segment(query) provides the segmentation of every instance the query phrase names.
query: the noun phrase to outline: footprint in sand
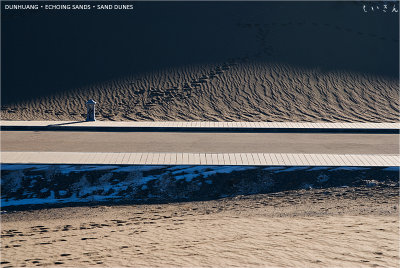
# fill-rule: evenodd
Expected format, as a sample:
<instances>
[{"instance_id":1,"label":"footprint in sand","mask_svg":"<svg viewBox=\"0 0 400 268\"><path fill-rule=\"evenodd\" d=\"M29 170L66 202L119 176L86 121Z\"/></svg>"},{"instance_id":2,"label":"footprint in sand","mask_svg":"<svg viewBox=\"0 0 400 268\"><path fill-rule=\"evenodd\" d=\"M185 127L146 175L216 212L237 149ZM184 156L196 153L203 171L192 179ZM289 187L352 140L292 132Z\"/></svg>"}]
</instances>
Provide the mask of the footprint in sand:
<instances>
[{"instance_id":1,"label":"footprint in sand","mask_svg":"<svg viewBox=\"0 0 400 268\"><path fill-rule=\"evenodd\" d=\"M63 257L69 256L72 254L64 253L59 255Z\"/></svg>"},{"instance_id":2,"label":"footprint in sand","mask_svg":"<svg viewBox=\"0 0 400 268\"><path fill-rule=\"evenodd\" d=\"M7 237L13 237L16 235L10 234L5 234L0 236L2 237L0 238Z\"/></svg>"},{"instance_id":3,"label":"footprint in sand","mask_svg":"<svg viewBox=\"0 0 400 268\"><path fill-rule=\"evenodd\" d=\"M119 224L124 223L128 222L127 221L121 220L112 220L110 221L114 221Z\"/></svg>"}]
</instances>

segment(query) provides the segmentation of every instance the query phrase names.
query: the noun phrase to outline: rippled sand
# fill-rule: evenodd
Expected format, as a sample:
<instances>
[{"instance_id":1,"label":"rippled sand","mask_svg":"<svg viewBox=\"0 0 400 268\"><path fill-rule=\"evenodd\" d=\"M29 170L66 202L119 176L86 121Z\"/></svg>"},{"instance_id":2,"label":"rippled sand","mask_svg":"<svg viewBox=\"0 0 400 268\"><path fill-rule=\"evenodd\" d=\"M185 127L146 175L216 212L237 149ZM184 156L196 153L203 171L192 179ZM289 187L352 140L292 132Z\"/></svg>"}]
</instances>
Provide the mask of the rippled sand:
<instances>
[{"instance_id":1,"label":"rippled sand","mask_svg":"<svg viewBox=\"0 0 400 268\"><path fill-rule=\"evenodd\" d=\"M398 14L364 14L361 2L307 2L297 4L280 2L238 3L203 3L181 4L171 2L167 4L138 3L137 12L120 14L111 20L100 16L74 17L75 23L86 24L89 20L96 26L82 34L65 26L69 16L48 19L55 24L44 23L38 18L9 18L7 32L22 32L32 24L51 32L60 31L56 36L43 34L46 30L29 33L30 37L23 42L11 35L5 44L10 52L3 69L9 70L2 88L3 100L1 114L2 120L84 120L86 111L84 103L91 98L98 102L97 118L101 120L268 121L391 122L398 122L399 105L398 44ZM36 50L25 57L21 56L21 42L29 52L32 44L43 42L43 48L37 46L46 58L38 58ZM58 44L55 48L48 45L52 40ZM82 40L79 44L71 41L78 37ZM54 40L59 34L64 43ZM54 56L63 55L60 61Z\"/></svg>"},{"instance_id":2,"label":"rippled sand","mask_svg":"<svg viewBox=\"0 0 400 268\"><path fill-rule=\"evenodd\" d=\"M216 121L301 121L358 122L398 122L398 80L390 79L369 75L334 72L323 73L317 70L305 70L282 65L269 65L258 63L247 63L235 64L226 63L219 66L201 66L182 68L178 70L169 70L156 74L150 74L137 79L129 78L104 84L27 102L21 102L11 108L3 108L2 120L83 120L85 115L84 104L87 99L94 98L99 104L97 119L102 120L174 120L197 121L201 120Z\"/></svg>"},{"instance_id":3,"label":"rippled sand","mask_svg":"<svg viewBox=\"0 0 400 268\"><path fill-rule=\"evenodd\" d=\"M106 206L58 208L2 214L2 267L30 265L82 267L87 266L184 267L192 266L211 267L244 266L283 267L399 267L398 195L396 187L333 188L317 190L303 190L261 195L241 196L212 201L151 205Z\"/></svg>"}]
</instances>

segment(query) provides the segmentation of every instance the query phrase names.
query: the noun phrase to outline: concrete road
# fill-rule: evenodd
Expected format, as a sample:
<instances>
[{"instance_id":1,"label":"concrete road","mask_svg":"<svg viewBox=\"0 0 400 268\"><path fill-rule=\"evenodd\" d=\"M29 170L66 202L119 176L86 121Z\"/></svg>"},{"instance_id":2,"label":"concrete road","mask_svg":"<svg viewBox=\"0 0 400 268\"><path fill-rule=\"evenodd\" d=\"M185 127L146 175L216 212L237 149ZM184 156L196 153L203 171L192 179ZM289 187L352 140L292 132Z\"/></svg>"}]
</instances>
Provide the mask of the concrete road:
<instances>
[{"instance_id":1,"label":"concrete road","mask_svg":"<svg viewBox=\"0 0 400 268\"><path fill-rule=\"evenodd\" d=\"M240 152L251 153L315 153L338 154L399 154L399 135L393 134L307 134L301 133L297 134L287 133L201 133L147 132L95 132L29 131L2 131L1 136L1 151L34 151L87 152L176 152L209 153L236 153Z\"/></svg>"}]
</instances>

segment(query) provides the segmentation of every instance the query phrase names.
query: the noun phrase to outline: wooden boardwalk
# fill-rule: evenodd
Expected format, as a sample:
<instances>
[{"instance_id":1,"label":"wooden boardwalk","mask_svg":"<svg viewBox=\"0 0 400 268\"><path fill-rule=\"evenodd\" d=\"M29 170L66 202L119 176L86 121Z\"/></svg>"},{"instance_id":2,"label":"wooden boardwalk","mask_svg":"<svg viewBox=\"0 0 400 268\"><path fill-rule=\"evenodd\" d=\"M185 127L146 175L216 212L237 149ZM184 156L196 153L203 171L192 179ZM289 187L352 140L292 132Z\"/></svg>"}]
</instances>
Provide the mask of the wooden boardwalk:
<instances>
[{"instance_id":1,"label":"wooden boardwalk","mask_svg":"<svg viewBox=\"0 0 400 268\"><path fill-rule=\"evenodd\" d=\"M98 164L111 165L115 164L122 165L253 165L276 166L400 166L400 156L396 154L333 154L310 153L306 154L298 153L237 153L226 153L219 151L214 153L168 152L100 152L60 152L56 151L50 152L20 152L17 148L18 152L7 151L1 153L1 164ZM246 132L269 131L283 132L288 131L298 132L327 131L355 131L391 133L398 133L400 129L400 123L319 123L297 122L175 122L171 121L163 122L133 122L129 121L123 122L98 121L94 122L54 121L1 121L1 127L3 131L12 130L91 131L135 131L139 132L152 131L202 131L207 132L242 131Z\"/></svg>"},{"instance_id":2,"label":"wooden boardwalk","mask_svg":"<svg viewBox=\"0 0 400 268\"><path fill-rule=\"evenodd\" d=\"M87 126L100 127L169 127L190 128L194 127L207 128L227 128L231 127L250 128L331 128L333 129L338 128L363 129L367 128L374 129L400 129L400 123L345 123L347 122L339 123L327 123L319 122L321 123L301 122L214 122L200 121L196 122L162 121L122 121L118 122L110 121L81 122L73 121L1 121L0 126L64 126L66 127L71 126L79 126L83 127Z\"/></svg>"},{"instance_id":3,"label":"wooden boardwalk","mask_svg":"<svg viewBox=\"0 0 400 268\"><path fill-rule=\"evenodd\" d=\"M364 154L296 154L274 153L144 153L106 153L98 152L94 153L86 152L1 152L1 164L88 164L117 165L245 165L258 166L256 165L269 166L364 166L378 166L383 167L396 166L400 166L400 155Z\"/></svg>"},{"instance_id":4,"label":"wooden boardwalk","mask_svg":"<svg viewBox=\"0 0 400 268\"><path fill-rule=\"evenodd\" d=\"M92 131L147 131L151 130L158 131L277 131L310 132L320 131L324 132L329 131L358 131L362 132L375 131L390 131L394 133L398 133L400 129L400 123L322 123L300 122L198 122L152 121L140 121L136 122L128 121L121 122L103 121L88 122L64 121L1 121L1 130L72 130L77 131L81 130Z\"/></svg>"}]
</instances>

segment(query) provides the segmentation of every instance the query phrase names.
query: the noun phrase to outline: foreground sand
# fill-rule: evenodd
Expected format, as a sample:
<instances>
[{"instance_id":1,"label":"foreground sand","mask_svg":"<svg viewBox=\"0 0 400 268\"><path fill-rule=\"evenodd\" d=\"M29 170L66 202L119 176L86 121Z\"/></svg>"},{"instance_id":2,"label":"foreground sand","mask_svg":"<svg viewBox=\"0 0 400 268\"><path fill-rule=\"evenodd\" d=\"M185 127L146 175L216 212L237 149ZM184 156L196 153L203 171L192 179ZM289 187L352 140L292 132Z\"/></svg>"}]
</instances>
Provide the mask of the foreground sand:
<instances>
[{"instance_id":1,"label":"foreground sand","mask_svg":"<svg viewBox=\"0 0 400 268\"><path fill-rule=\"evenodd\" d=\"M296 267L399 267L398 187L373 187L371 188L334 188L318 190L303 190L272 194L243 196L212 201L169 204L55 208L36 211L5 213L2 217L2 267L13 266L50 265L81 267L86 266L133 266L138 267L153 266L214 266L273 266Z\"/></svg>"}]
</instances>

